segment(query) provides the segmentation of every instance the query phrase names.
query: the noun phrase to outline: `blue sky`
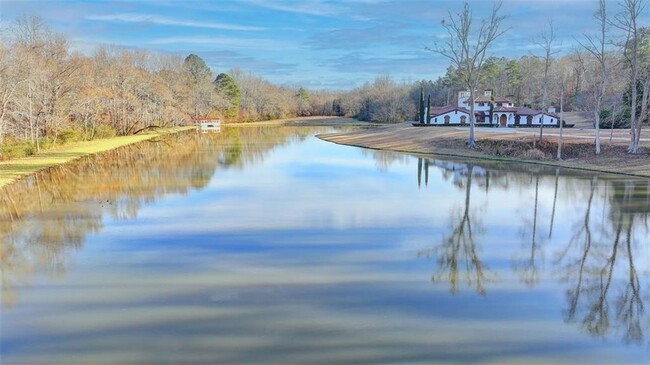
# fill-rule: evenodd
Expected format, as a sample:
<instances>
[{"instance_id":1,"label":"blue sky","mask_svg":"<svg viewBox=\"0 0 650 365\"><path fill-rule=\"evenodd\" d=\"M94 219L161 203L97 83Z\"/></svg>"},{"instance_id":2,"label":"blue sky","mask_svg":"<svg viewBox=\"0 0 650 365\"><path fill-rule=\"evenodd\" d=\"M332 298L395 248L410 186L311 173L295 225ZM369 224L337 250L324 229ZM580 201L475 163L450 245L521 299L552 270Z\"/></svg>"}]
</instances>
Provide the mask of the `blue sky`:
<instances>
[{"instance_id":1,"label":"blue sky","mask_svg":"<svg viewBox=\"0 0 650 365\"><path fill-rule=\"evenodd\" d=\"M448 61L425 50L425 46L433 46L445 33L439 24L449 10L456 11L462 7L461 0L397 1L386 0L304 1L284 0L280 1L246 0L200 1L196 0L116 1L22 1L1 0L0 17L4 25L24 14L41 16L55 30L69 36L75 49L89 54L97 44L107 44L187 55L192 52L202 57L215 72L223 72L235 67L261 75L275 83L304 86L315 89L349 89L387 73L398 81L433 79L444 73ZM572 38L593 30L594 26L591 15L597 6L597 0L505 0L502 8L508 17L505 25L512 28L494 47L493 55L511 57L542 53L533 40L551 18L556 25L559 35L558 46L567 52L577 45ZM493 2L475 0L469 2L477 18L490 9ZM608 4L612 12L619 10L614 0Z\"/></svg>"}]
</instances>

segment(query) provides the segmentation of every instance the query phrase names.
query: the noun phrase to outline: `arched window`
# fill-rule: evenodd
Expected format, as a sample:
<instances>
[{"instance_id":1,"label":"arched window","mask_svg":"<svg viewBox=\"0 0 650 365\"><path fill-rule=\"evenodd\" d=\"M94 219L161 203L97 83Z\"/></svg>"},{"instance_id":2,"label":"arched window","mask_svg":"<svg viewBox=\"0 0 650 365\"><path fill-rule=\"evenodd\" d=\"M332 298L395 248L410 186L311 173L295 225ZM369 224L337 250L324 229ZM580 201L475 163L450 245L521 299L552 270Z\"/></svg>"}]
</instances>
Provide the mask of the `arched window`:
<instances>
[{"instance_id":1,"label":"arched window","mask_svg":"<svg viewBox=\"0 0 650 365\"><path fill-rule=\"evenodd\" d=\"M528 115L527 118L527 124L530 125L532 124L533 117L530 115Z\"/></svg>"},{"instance_id":2,"label":"arched window","mask_svg":"<svg viewBox=\"0 0 650 365\"><path fill-rule=\"evenodd\" d=\"M460 119L461 123L461 124L465 124L466 122L466 117L464 114L463 117L462 115Z\"/></svg>"},{"instance_id":3,"label":"arched window","mask_svg":"<svg viewBox=\"0 0 650 365\"><path fill-rule=\"evenodd\" d=\"M444 118L444 124L450 124L450 116L448 115L447 114Z\"/></svg>"}]
</instances>

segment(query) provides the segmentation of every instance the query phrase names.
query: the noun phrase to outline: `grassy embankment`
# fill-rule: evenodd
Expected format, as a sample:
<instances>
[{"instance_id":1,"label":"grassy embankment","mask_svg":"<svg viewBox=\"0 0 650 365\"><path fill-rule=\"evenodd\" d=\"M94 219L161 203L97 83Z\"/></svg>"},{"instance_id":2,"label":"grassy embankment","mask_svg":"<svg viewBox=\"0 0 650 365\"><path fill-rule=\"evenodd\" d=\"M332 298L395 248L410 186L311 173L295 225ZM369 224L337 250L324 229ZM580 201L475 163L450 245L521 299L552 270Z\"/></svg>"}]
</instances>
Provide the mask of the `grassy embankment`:
<instances>
[{"instance_id":1,"label":"grassy embankment","mask_svg":"<svg viewBox=\"0 0 650 365\"><path fill-rule=\"evenodd\" d=\"M170 128L151 131L136 135L114 137L89 141L69 143L51 148L31 156L14 158L9 160L0 161L0 188L5 186L21 178L47 168L69 162L78 158L110 150L131 144L155 138L165 134L178 132L195 128L195 127L184 127ZM243 123L225 123L224 126L240 127L245 126L270 126L293 125L352 125L356 121L348 118L328 117L317 116L315 117L302 117Z\"/></svg>"},{"instance_id":2,"label":"grassy embankment","mask_svg":"<svg viewBox=\"0 0 650 365\"><path fill-rule=\"evenodd\" d=\"M114 137L89 141L70 143L54 147L31 156L15 158L0 162L0 188L5 186L21 178L47 168L69 162L78 158L110 150L131 144L155 138L165 134L178 132L195 128L195 127L184 127L170 128L151 131L136 135ZM244 123L226 123L222 125L235 127L248 126L314 125L353 125L356 120L345 118L315 116L317 117L306 117L279 119L275 120Z\"/></svg>"},{"instance_id":3,"label":"grassy embankment","mask_svg":"<svg viewBox=\"0 0 650 365\"><path fill-rule=\"evenodd\" d=\"M537 142L539 130L499 129L476 129L477 148L473 150L466 148L467 129L458 127L411 127L409 122L396 125L338 133L319 135L321 139L340 144L382 150L428 155L436 155L532 163L609 173L630 175L650 178L650 131L644 131L642 138L643 153L631 155L626 152L629 130L619 130L614 133L611 141L602 133L602 154L597 156L593 152L594 130L564 130L563 160L559 161L554 159L558 136L558 130L546 130L544 143Z\"/></svg>"},{"instance_id":4,"label":"grassy embankment","mask_svg":"<svg viewBox=\"0 0 650 365\"><path fill-rule=\"evenodd\" d=\"M174 128L167 128L135 135L117 137L72 143L55 147L28 157L24 157L0 162L0 188L5 186L23 177L34 173L40 170L65 163L85 156L110 150L127 145L152 139L167 134L193 129L195 127L178 127Z\"/></svg>"}]
</instances>

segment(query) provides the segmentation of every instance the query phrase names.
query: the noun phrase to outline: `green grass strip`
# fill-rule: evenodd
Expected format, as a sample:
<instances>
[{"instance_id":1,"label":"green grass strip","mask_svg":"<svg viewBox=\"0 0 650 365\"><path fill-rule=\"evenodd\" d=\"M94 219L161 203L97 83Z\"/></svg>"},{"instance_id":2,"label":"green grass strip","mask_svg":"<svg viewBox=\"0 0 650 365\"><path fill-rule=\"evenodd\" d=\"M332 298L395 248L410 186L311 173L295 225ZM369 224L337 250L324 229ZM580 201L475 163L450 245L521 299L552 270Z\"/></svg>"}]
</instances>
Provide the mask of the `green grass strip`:
<instances>
[{"instance_id":1,"label":"green grass strip","mask_svg":"<svg viewBox=\"0 0 650 365\"><path fill-rule=\"evenodd\" d=\"M167 128L140 134L88 141L71 143L38 153L32 156L14 159L0 162L0 188L1 188L23 177L34 173L40 170L69 162L82 157L110 150L162 136L166 134L179 132L189 130L195 127L183 127Z\"/></svg>"}]
</instances>

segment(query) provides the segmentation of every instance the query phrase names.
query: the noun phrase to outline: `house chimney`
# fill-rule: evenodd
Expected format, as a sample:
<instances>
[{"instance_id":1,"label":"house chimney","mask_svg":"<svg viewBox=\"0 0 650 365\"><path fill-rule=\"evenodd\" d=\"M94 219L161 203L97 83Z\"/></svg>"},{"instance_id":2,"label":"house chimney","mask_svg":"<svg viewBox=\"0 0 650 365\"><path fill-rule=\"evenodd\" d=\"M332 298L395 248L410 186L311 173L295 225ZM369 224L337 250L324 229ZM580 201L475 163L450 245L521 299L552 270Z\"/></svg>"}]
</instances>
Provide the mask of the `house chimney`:
<instances>
[{"instance_id":1,"label":"house chimney","mask_svg":"<svg viewBox=\"0 0 650 365\"><path fill-rule=\"evenodd\" d=\"M468 106L468 100L470 96L470 92L468 91L460 91L458 94L458 101L457 106L460 108L467 108Z\"/></svg>"}]
</instances>

